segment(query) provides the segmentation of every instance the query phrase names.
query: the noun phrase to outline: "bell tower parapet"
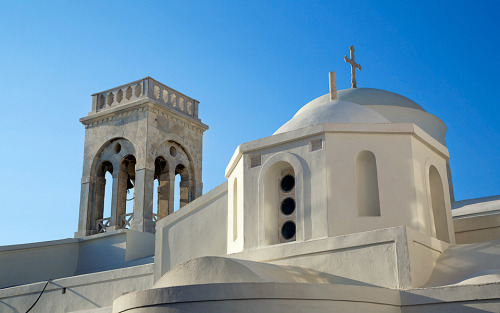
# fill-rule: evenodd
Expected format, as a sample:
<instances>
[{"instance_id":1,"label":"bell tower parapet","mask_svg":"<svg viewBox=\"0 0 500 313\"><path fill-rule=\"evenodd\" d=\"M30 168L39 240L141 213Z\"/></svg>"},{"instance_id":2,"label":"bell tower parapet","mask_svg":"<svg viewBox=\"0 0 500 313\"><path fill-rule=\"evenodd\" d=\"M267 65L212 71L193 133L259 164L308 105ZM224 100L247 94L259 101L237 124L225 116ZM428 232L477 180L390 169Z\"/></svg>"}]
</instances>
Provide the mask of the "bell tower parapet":
<instances>
[{"instance_id":1,"label":"bell tower parapet","mask_svg":"<svg viewBox=\"0 0 500 313\"><path fill-rule=\"evenodd\" d=\"M157 81L150 77L145 78L126 84L98 93L92 94L92 110L89 115L132 103L142 100L153 101L169 108L173 109L182 114L198 120L198 113L199 101L185 95Z\"/></svg>"}]
</instances>

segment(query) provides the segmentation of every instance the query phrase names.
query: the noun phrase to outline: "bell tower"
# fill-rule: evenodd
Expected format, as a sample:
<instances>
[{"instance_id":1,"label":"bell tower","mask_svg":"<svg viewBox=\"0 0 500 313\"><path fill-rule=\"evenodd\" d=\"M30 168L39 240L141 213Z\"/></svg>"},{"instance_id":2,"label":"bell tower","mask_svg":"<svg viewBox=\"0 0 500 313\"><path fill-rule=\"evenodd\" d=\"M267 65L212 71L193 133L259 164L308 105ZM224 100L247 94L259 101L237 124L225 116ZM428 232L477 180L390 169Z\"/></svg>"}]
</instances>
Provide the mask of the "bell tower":
<instances>
[{"instance_id":1,"label":"bell tower","mask_svg":"<svg viewBox=\"0 0 500 313\"><path fill-rule=\"evenodd\" d=\"M174 211L174 198L179 197L181 207L198 197L202 194L202 142L203 134L208 128L198 117L198 101L162 84L150 77L148 77L92 95L92 112L79 120L85 127L85 142L78 230L74 237L81 237L125 228L145 232L154 232L157 221ZM111 207L111 216L103 216L106 184L112 184ZM174 194L175 176L180 175L179 194ZM133 213L126 213L126 200L133 201ZM157 193L157 213L153 212L153 193ZM110 173L112 179L105 180L106 173ZM126 195L133 188L133 197ZM155 180L158 180L158 188L154 188Z\"/></svg>"}]
</instances>

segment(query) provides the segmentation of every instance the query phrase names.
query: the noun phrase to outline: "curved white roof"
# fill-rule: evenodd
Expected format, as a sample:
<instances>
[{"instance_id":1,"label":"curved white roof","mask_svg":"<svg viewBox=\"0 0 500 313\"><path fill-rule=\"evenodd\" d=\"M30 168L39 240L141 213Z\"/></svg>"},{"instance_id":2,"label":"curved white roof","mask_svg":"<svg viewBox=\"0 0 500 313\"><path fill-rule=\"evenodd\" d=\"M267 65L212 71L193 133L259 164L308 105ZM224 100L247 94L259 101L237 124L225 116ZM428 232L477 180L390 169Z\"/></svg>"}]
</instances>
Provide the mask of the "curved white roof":
<instances>
[{"instance_id":1,"label":"curved white roof","mask_svg":"<svg viewBox=\"0 0 500 313\"><path fill-rule=\"evenodd\" d=\"M398 94L389 91L372 88L351 88L338 91L338 99L340 100L353 102L362 105L387 105L392 106L403 107L425 111L420 105L410 99Z\"/></svg>"},{"instance_id":2,"label":"curved white roof","mask_svg":"<svg viewBox=\"0 0 500 313\"><path fill-rule=\"evenodd\" d=\"M437 117L427 112L419 105L415 102L401 95L391 92L383 90L371 88L353 88L338 91L338 100L330 101L330 95L328 94L319 97L308 103L297 112L294 117L278 129L274 134L282 133L314 125L326 123L413 123L417 125L445 146L446 125Z\"/></svg>"},{"instance_id":3,"label":"curved white roof","mask_svg":"<svg viewBox=\"0 0 500 313\"><path fill-rule=\"evenodd\" d=\"M320 97L309 103L296 113L294 117L277 130L274 134L282 133L309 126L326 123L392 123L388 119L375 111L355 103L337 100L331 101L317 101Z\"/></svg>"}]
</instances>

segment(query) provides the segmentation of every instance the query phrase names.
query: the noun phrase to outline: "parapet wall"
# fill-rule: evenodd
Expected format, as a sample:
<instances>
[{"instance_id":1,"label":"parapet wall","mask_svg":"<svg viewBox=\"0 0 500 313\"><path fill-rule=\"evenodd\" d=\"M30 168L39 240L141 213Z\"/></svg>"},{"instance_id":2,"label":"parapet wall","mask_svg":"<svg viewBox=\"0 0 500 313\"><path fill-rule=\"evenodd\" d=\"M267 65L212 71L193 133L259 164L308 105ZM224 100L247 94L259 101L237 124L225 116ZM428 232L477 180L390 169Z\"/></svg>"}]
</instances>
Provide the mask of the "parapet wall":
<instances>
[{"instance_id":1,"label":"parapet wall","mask_svg":"<svg viewBox=\"0 0 500 313\"><path fill-rule=\"evenodd\" d=\"M153 264L147 264L128 268L58 279L51 281L31 312L43 312L60 313L91 310L101 308L111 307L113 300L122 295L132 292L151 288L153 284ZM46 282L39 282L32 284L3 289L0 289L0 312L24 313L35 302Z\"/></svg>"},{"instance_id":2,"label":"parapet wall","mask_svg":"<svg viewBox=\"0 0 500 313\"><path fill-rule=\"evenodd\" d=\"M179 210L169 215L157 222L156 229L155 264L155 282L165 273L175 266L181 263L198 257L207 256L219 256L227 254L227 182L223 183L209 192L189 203Z\"/></svg>"},{"instance_id":3,"label":"parapet wall","mask_svg":"<svg viewBox=\"0 0 500 313\"><path fill-rule=\"evenodd\" d=\"M126 84L98 93L92 95L92 111L89 115L93 113L104 111L108 109L113 108L144 99L148 99L175 110L183 114L198 120L198 113L199 101L185 95L157 81L150 77L145 78Z\"/></svg>"},{"instance_id":4,"label":"parapet wall","mask_svg":"<svg viewBox=\"0 0 500 313\"><path fill-rule=\"evenodd\" d=\"M0 262L2 270L0 274L0 288L10 287L77 275L133 266L152 262L152 258L154 254L154 234L125 230L121 230L77 239L67 239L37 243L6 246L0 248Z\"/></svg>"}]
</instances>

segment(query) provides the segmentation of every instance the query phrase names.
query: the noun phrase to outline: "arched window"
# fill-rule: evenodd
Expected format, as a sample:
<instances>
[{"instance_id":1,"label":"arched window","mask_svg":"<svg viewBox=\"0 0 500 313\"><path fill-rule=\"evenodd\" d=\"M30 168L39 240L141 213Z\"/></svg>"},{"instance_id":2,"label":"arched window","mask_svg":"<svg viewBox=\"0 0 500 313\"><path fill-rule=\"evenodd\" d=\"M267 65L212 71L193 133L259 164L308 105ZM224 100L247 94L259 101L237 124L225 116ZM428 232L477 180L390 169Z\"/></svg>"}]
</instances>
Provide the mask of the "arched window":
<instances>
[{"instance_id":1,"label":"arched window","mask_svg":"<svg viewBox=\"0 0 500 313\"><path fill-rule=\"evenodd\" d=\"M181 178L180 174L176 173L176 174L174 177L174 183L173 181L174 189L174 202L173 200L174 206L174 212L175 212L180 209L181 205L180 193L180 186Z\"/></svg>"},{"instance_id":2,"label":"arched window","mask_svg":"<svg viewBox=\"0 0 500 313\"><path fill-rule=\"evenodd\" d=\"M153 191L154 189L153 196L153 216L158 216L159 196L159 181L155 176L153 184Z\"/></svg>"},{"instance_id":3,"label":"arched window","mask_svg":"<svg viewBox=\"0 0 500 313\"><path fill-rule=\"evenodd\" d=\"M133 217L133 209L135 197L134 187L135 185L135 170L136 160L133 155L127 155L121 162L118 175L118 181L116 217L118 222L117 224L119 228L130 228L130 223Z\"/></svg>"},{"instance_id":4,"label":"arched window","mask_svg":"<svg viewBox=\"0 0 500 313\"><path fill-rule=\"evenodd\" d=\"M237 180L235 177L233 185L233 241L235 241L237 239L238 235L238 225L237 227L238 220L237 216L238 212L237 203L238 205L237 198Z\"/></svg>"},{"instance_id":5,"label":"arched window","mask_svg":"<svg viewBox=\"0 0 500 313\"><path fill-rule=\"evenodd\" d=\"M112 184L113 180L112 176L113 172L113 167L111 163L107 161L105 161L98 166L96 174L95 189L95 206L93 222L94 224L93 229L95 229L98 233L106 231L106 227L110 227L110 221L112 201Z\"/></svg>"},{"instance_id":6,"label":"arched window","mask_svg":"<svg viewBox=\"0 0 500 313\"><path fill-rule=\"evenodd\" d=\"M178 192L176 191L175 195L179 195L178 199L179 201L179 209L190 202L192 198L190 175L189 170L182 164L178 164L175 170L175 187L179 186ZM174 195L174 202L176 198Z\"/></svg>"},{"instance_id":7,"label":"arched window","mask_svg":"<svg viewBox=\"0 0 500 313\"><path fill-rule=\"evenodd\" d=\"M280 161L274 164L267 170L265 178L264 203L265 244L271 244L282 243L296 240L296 216L297 206L295 173L292 166L288 162Z\"/></svg>"},{"instance_id":8,"label":"arched window","mask_svg":"<svg viewBox=\"0 0 500 313\"><path fill-rule=\"evenodd\" d=\"M283 169L280 175L278 193L278 218L280 227L278 237L280 243L285 242L294 241L296 237L296 196L295 187L296 183L293 168Z\"/></svg>"},{"instance_id":9,"label":"arched window","mask_svg":"<svg viewBox=\"0 0 500 313\"><path fill-rule=\"evenodd\" d=\"M127 228L133 217L133 205L135 178L135 150L131 142L123 138L115 138L105 143L96 154L94 158L90 175L90 184L86 227L86 232L91 234L115 230L121 228ZM127 202L127 198L132 200ZM123 218L127 218L126 222Z\"/></svg>"},{"instance_id":10,"label":"arched window","mask_svg":"<svg viewBox=\"0 0 500 313\"><path fill-rule=\"evenodd\" d=\"M104 177L105 179L104 178L105 189L104 187L103 212L101 218L109 218L111 217L112 197L113 183L113 179L112 172L108 171L107 170Z\"/></svg>"},{"instance_id":11,"label":"arched window","mask_svg":"<svg viewBox=\"0 0 500 313\"><path fill-rule=\"evenodd\" d=\"M155 192L153 198L156 202L153 206L153 213L156 206L156 213L153 214L153 220L158 220L168 215L173 213L194 199L198 189L195 188L196 181L195 176L195 171L192 160L186 149L180 144L171 140L167 140L158 149L158 156L155 160L155 172L153 182L153 188L158 191Z\"/></svg>"},{"instance_id":12,"label":"arched window","mask_svg":"<svg viewBox=\"0 0 500 313\"><path fill-rule=\"evenodd\" d=\"M436 238L443 241L449 242L449 238L447 221L445 200L444 195L444 191L442 181L439 172L435 166L430 166L429 171L429 185L432 210L433 215Z\"/></svg>"},{"instance_id":13,"label":"arched window","mask_svg":"<svg viewBox=\"0 0 500 313\"><path fill-rule=\"evenodd\" d=\"M380 216L380 207L378 183L377 168L375 156L372 152L364 150L357 155L355 168L357 196L358 216Z\"/></svg>"}]
</instances>

